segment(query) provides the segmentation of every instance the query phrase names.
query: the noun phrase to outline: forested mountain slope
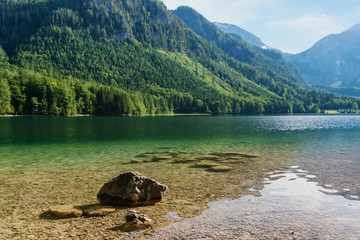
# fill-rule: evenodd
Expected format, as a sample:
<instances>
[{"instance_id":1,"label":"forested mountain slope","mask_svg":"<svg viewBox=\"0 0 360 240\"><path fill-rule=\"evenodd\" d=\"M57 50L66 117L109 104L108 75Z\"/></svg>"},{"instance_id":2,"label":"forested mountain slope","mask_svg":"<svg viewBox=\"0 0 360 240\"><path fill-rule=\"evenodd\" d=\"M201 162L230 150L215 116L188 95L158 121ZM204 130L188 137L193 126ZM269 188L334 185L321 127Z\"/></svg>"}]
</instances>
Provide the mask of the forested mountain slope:
<instances>
[{"instance_id":1,"label":"forested mountain slope","mask_svg":"<svg viewBox=\"0 0 360 240\"><path fill-rule=\"evenodd\" d=\"M5 90L1 92L0 113L57 115L84 114L131 114L135 115L161 113L225 113L246 114L317 111L321 108L337 108L352 104L352 99L342 99L333 95L306 89L304 83L296 69L289 65L272 52L260 52L234 38L224 35L224 41L230 41L229 48L195 33L180 19L166 9L162 2L154 0L80 0L76 1L64 0L9 0L0 2L0 42L4 51L0 50L0 78ZM232 54L234 40L240 49Z\"/></svg>"}]
</instances>

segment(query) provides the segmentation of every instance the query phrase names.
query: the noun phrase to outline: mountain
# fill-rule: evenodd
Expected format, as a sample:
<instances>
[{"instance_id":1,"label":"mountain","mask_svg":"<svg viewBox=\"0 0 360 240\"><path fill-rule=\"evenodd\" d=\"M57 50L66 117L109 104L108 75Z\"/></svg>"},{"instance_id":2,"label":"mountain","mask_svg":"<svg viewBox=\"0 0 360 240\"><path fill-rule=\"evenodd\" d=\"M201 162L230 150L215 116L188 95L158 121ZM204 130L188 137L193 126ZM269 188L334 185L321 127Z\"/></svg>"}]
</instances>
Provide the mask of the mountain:
<instances>
[{"instance_id":1,"label":"mountain","mask_svg":"<svg viewBox=\"0 0 360 240\"><path fill-rule=\"evenodd\" d=\"M9 0L0 2L0 44L4 51L0 51L0 61L3 65L0 69L0 113L50 115L94 114L99 115L137 115L163 113L259 114L264 113L318 112L320 108L344 108L352 104L352 100L341 98L331 94L310 89L298 70L275 52L256 48L236 37L222 32L214 25L196 12L202 31L192 27L166 8L162 2L157 0L21 0Z\"/></svg>"},{"instance_id":2,"label":"mountain","mask_svg":"<svg viewBox=\"0 0 360 240\"><path fill-rule=\"evenodd\" d=\"M226 23L222 23L214 22L214 23L218 28L226 33L234 34L240 36L243 40L252 45L255 46L262 48L268 48L268 46L267 45L263 43L261 39L255 35L235 25Z\"/></svg>"},{"instance_id":3,"label":"mountain","mask_svg":"<svg viewBox=\"0 0 360 240\"><path fill-rule=\"evenodd\" d=\"M301 53L293 55L288 55L287 58L300 68L300 69L309 80L315 83L329 87L337 88L338 91L344 88L355 87L360 88L360 23L339 34L333 34L326 37L317 42L313 47Z\"/></svg>"},{"instance_id":4,"label":"mountain","mask_svg":"<svg viewBox=\"0 0 360 240\"><path fill-rule=\"evenodd\" d=\"M292 64L283 58L282 54L271 50L263 49L252 46L241 39L231 34L223 33L217 26L210 22L200 14L190 7L180 7L173 12L181 19L196 33L207 40L227 54L242 63L239 70L244 76L253 81L266 87L280 96L288 97L287 94L291 96L296 95L300 93L305 94L306 90L307 82L302 76L299 70ZM256 69L259 74L251 74L251 69ZM277 84L277 87L274 87L273 83ZM280 84L282 87L278 88Z\"/></svg>"}]
</instances>

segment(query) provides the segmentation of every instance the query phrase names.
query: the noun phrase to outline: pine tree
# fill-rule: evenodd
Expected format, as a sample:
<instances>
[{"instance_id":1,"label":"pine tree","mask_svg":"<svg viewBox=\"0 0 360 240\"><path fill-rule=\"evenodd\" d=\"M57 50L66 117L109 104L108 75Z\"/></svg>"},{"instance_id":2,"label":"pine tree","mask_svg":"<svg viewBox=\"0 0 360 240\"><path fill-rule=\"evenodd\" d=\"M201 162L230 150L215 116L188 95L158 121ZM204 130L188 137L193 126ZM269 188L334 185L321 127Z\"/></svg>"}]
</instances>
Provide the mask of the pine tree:
<instances>
[{"instance_id":1,"label":"pine tree","mask_svg":"<svg viewBox=\"0 0 360 240\"><path fill-rule=\"evenodd\" d=\"M0 114L5 114L10 113L12 112L11 101L11 95L10 88L6 79L0 79Z\"/></svg>"}]
</instances>

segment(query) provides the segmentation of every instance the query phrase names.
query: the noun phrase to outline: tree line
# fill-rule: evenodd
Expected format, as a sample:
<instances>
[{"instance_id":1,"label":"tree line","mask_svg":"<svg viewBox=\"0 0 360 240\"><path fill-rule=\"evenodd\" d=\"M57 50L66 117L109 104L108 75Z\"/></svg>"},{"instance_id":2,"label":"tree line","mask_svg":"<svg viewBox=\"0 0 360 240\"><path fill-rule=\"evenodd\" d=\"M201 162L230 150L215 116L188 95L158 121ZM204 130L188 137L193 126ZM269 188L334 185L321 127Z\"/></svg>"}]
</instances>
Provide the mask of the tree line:
<instances>
[{"instance_id":1,"label":"tree line","mask_svg":"<svg viewBox=\"0 0 360 240\"><path fill-rule=\"evenodd\" d=\"M109 0L76 1L64 0L9 0L0 4L0 39L5 51L0 47L0 104L1 108L0 113L47 115L95 114L100 115L138 115L164 113L256 114L269 113L289 113L318 112L323 109L351 108L354 103L360 103L355 99L344 98L318 90L310 90L297 79L297 73L288 65L274 61L276 57L267 52L263 54L257 50L230 36L222 34L208 26L215 35L216 45L198 36L179 19L166 10L160 1L136 0L121 1ZM204 18L199 23L204 26Z\"/></svg>"}]
</instances>

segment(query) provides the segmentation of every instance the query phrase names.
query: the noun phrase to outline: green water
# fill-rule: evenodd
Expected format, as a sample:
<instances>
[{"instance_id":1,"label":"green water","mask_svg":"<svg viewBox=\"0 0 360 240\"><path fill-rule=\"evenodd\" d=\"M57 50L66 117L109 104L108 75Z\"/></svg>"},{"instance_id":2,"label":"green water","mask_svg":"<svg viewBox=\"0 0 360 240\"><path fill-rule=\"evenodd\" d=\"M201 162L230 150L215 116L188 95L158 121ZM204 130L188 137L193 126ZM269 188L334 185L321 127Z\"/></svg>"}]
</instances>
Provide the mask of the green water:
<instances>
[{"instance_id":1,"label":"green water","mask_svg":"<svg viewBox=\"0 0 360 240\"><path fill-rule=\"evenodd\" d=\"M218 116L133 117L90 117L68 118L34 117L6 118L0 118L0 166L2 170L19 168L28 169L62 166L82 167L92 165L106 165L127 163L140 153L166 150L172 152L185 151L192 155L205 154L218 151L239 151L266 157L270 160L280 159L287 165L297 165L316 174L323 184L341 185L344 189L360 185L360 178L358 174L360 170L360 115L341 116L258 116L252 117Z\"/></svg>"},{"instance_id":2,"label":"green water","mask_svg":"<svg viewBox=\"0 0 360 240\"><path fill-rule=\"evenodd\" d=\"M26 117L0 118L0 196L0 212L4 218L0 223L0 235L10 238L15 236L26 237L27 232L39 228L36 234L44 233L44 239L51 235L40 227L43 223L48 228L61 228L63 223L42 222L39 218L39 214L51 205L77 202L83 204L96 202L96 193L104 181L124 171L135 170L178 186L171 178L184 180L183 188L186 184L186 176L192 177L198 172L202 175L195 179L215 179L223 173L211 173L198 168L188 169L194 165L173 163L177 158L203 156L216 152L241 152L258 156L241 167L241 171L235 170L229 174L239 174L239 179L261 179L268 167L291 172L285 172L288 180L281 184L275 181L270 188L265 186L260 203L264 205L263 214L277 218L272 209L282 205L287 206L292 199L299 199L294 204L298 209L294 215L290 209L286 219L296 220L299 229L310 223L312 218L306 212L300 213L309 199L313 199L311 211L313 215L335 220L331 222L333 231L329 236L335 236L337 226L345 226L348 221L357 224L358 215L353 209L359 209L360 190L360 115L309 115L305 116L174 116L152 117L82 117L66 118L44 117ZM133 161L139 160L138 155L149 153L157 155L171 155L178 156L169 162L159 162ZM245 209L241 210L236 204L229 208L230 212L242 211L257 212L256 205L246 205L248 198L242 200ZM214 209L213 218L219 218L222 213L222 206L227 206L226 202L219 202ZM359 236L355 226L350 232L352 236ZM13 229L20 225L23 230L21 234ZM336 211L325 211L333 206L338 206ZM333 195L343 200L332 200ZM342 211L342 219L337 218ZM260 227L265 223L259 220ZM268 231L272 231L270 222ZM264 184L269 180L264 177Z\"/></svg>"},{"instance_id":3,"label":"green water","mask_svg":"<svg viewBox=\"0 0 360 240\"><path fill-rule=\"evenodd\" d=\"M11 118L0 118L0 167L6 167L37 166L41 165L62 164L81 165L85 164L127 161L140 153L157 149L168 149L179 151L184 150L195 154L216 151L241 151L256 154L272 154L281 153L281 157L310 164L305 160L310 158L318 162L320 157L325 162L334 164L339 161L349 162L359 166L360 116L352 116L288 116L232 117L193 116L159 117L126 117L122 118L110 117L59 118L33 117Z\"/></svg>"},{"instance_id":4,"label":"green water","mask_svg":"<svg viewBox=\"0 0 360 240\"><path fill-rule=\"evenodd\" d=\"M285 147L277 143L282 139L273 139L274 135L263 131L254 130L254 122L255 118L210 117L198 116L181 116L177 117L154 117L132 118L7 118L0 118L0 160L1 167L33 166L57 164L71 164L76 165L91 164L96 162L107 163L126 162L138 154L159 149L170 149L174 151L185 150L192 153L205 153L213 151L221 151L230 150L258 152L265 147L270 149L273 144Z\"/></svg>"}]
</instances>

